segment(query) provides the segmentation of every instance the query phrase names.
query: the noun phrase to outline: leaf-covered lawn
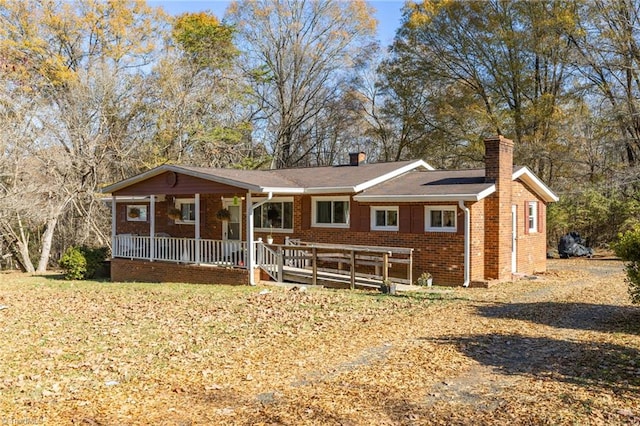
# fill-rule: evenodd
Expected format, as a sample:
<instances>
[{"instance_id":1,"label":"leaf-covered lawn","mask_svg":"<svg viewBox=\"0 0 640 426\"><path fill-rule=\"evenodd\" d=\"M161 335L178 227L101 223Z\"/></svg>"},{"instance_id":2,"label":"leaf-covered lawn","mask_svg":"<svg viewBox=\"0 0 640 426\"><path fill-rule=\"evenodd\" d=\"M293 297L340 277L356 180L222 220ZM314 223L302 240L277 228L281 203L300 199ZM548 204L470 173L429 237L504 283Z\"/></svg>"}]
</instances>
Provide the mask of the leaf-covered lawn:
<instances>
[{"instance_id":1,"label":"leaf-covered lawn","mask_svg":"<svg viewBox=\"0 0 640 426\"><path fill-rule=\"evenodd\" d=\"M269 286L270 294L259 294L262 288L165 284L129 284L94 282L65 282L53 278L0 273L0 332L0 424L4 421L56 424L288 424L620 424L640 422L640 308L629 306L621 263L589 260L551 262L550 271L536 280L524 280L487 289L457 289L451 292L392 296L366 292L319 290L302 292Z\"/></svg>"}]
</instances>

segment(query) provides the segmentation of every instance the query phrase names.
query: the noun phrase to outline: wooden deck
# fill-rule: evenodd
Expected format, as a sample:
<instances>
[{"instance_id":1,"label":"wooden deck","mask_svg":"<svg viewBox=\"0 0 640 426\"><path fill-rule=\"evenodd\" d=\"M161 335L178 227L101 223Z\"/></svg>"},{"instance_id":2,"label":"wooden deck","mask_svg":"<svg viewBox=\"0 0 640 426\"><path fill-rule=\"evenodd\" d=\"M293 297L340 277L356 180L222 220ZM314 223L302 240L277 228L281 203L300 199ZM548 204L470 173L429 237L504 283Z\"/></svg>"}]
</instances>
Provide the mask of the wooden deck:
<instances>
[{"instance_id":1,"label":"wooden deck","mask_svg":"<svg viewBox=\"0 0 640 426\"><path fill-rule=\"evenodd\" d=\"M264 245L259 248L258 265L271 276L274 281L296 283L308 285L320 285L337 288L345 288L378 289L384 283L391 284L412 285L412 249L391 247L327 244L296 241L281 245Z\"/></svg>"}]
</instances>

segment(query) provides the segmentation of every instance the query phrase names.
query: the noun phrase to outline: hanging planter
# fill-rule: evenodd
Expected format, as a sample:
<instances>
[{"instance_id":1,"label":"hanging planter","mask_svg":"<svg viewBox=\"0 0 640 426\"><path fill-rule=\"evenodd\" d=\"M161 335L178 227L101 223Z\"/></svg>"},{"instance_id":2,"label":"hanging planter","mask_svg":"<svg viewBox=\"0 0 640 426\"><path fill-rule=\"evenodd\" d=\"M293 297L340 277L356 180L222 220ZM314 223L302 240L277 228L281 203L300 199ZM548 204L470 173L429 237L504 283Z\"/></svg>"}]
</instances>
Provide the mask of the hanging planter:
<instances>
[{"instance_id":1,"label":"hanging planter","mask_svg":"<svg viewBox=\"0 0 640 426\"><path fill-rule=\"evenodd\" d=\"M177 220L181 219L181 212L179 209L175 208L169 208L167 212L167 216L171 219L173 220Z\"/></svg>"},{"instance_id":2,"label":"hanging planter","mask_svg":"<svg viewBox=\"0 0 640 426\"><path fill-rule=\"evenodd\" d=\"M221 221L227 221L231 219L231 214L229 210L225 208L221 209L216 212L216 218Z\"/></svg>"}]
</instances>

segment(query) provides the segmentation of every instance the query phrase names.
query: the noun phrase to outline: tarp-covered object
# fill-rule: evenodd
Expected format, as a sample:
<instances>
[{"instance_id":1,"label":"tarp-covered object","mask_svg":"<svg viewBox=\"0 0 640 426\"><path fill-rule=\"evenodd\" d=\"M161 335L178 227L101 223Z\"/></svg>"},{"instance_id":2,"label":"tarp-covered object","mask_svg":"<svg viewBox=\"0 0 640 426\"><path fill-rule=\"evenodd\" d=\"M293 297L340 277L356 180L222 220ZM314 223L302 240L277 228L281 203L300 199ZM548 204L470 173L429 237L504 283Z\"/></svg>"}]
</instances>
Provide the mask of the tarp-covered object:
<instances>
[{"instance_id":1,"label":"tarp-covered object","mask_svg":"<svg viewBox=\"0 0 640 426\"><path fill-rule=\"evenodd\" d=\"M589 257L593 255L593 249L586 247L585 242L580 236L577 232L570 232L560 238L558 245L558 253L561 258L578 257L585 256L589 256Z\"/></svg>"}]
</instances>

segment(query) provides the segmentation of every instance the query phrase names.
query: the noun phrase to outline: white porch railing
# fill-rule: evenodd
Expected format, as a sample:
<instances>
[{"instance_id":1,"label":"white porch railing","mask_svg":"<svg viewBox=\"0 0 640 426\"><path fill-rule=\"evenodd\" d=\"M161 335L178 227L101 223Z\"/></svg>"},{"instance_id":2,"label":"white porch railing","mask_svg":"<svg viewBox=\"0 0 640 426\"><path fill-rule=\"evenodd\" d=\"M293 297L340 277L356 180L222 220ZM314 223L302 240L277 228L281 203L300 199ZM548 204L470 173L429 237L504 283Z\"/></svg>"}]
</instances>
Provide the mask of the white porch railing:
<instances>
[{"instance_id":1,"label":"white porch railing","mask_svg":"<svg viewBox=\"0 0 640 426\"><path fill-rule=\"evenodd\" d=\"M245 262L247 245L245 241L225 240L215 240L203 239L197 240L193 238L154 237L152 248L151 237L128 234L115 235L113 250L113 257L187 263L223 265L245 267Z\"/></svg>"}]
</instances>

